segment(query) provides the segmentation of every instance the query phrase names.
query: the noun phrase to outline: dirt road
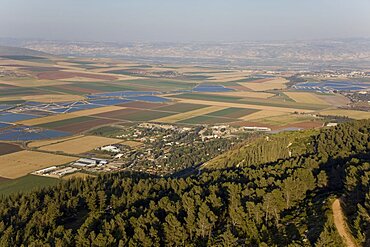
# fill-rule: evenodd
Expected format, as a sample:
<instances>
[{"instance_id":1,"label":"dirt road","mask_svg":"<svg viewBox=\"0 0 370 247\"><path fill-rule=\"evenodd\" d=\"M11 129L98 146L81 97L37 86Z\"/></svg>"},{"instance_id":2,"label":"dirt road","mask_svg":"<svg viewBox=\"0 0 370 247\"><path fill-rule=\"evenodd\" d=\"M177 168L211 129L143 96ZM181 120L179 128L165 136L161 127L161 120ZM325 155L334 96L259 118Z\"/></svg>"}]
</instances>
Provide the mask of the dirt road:
<instances>
[{"instance_id":1,"label":"dirt road","mask_svg":"<svg viewBox=\"0 0 370 247\"><path fill-rule=\"evenodd\" d=\"M341 205L339 199L337 199L333 202L332 207L333 215L334 219L334 223L337 229L339 234L343 239L343 240L348 247L358 247L357 243L355 242L353 237L351 233L348 231L348 227L346 222L344 216Z\"/></svg>"}]
</instances>

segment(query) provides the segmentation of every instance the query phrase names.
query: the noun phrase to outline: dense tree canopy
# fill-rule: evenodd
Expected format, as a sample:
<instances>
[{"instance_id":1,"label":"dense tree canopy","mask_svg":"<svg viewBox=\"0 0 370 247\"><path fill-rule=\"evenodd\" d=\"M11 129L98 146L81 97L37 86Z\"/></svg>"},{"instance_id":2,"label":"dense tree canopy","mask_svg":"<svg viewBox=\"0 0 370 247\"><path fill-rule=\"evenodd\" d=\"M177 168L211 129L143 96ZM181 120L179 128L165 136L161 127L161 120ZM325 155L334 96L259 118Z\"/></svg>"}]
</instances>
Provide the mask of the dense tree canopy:
<instances>
[{"instance_id":1,"label":"dense tree canopy","mask_svg":"<svg viewBox=\"0 0 370 247\"><path fill-rule=\"evenodd\" d=\"M86 180L71 180L52 188L40 190L27 194L15 195L0 199L0 246L241 246L315 246L341 245L341 239L334 229L326 210L326 203L331 195L343 196L352 231L359 242L369 243L370 225L370 168L368 153L370 149L370 121L358 121L351 123L346 123L330 129L324 129L317 133L301 133L301 137L285 134L257 140L255 144L247 144L216 159L218 169L204 169L195 175L179 178L161 178L140 174L126 173L110 174Z\"/></svg>"}]
</instances>

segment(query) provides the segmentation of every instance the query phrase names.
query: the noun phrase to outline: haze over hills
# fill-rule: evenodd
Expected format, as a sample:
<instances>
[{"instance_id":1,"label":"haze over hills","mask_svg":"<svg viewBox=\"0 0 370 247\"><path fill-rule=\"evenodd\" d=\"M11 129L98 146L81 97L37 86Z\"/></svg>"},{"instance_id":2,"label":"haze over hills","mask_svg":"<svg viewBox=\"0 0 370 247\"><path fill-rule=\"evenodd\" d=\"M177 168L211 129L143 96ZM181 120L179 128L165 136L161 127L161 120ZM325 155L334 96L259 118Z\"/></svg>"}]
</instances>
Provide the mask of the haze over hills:
<instances>
[{"instance_id":1,"label":"haze over hills","mask_svg":"<svg viewBox=\"0 0 370 247\"><path fill-rule=\"evenodd\" d=\"M350 65L354 66L367 67L370 63L370 39L349 39L305 41L274 41L226 42L204 42L182 43L148 43L138 42L134 43L90 42L82 42L26 40L12 40L2 39L0 42L4 44L11 43L24 47L57 55L72 56L126 58L142 61L154 62L189 63L197 63L233 66L281 66L282 63L286 67L295 68L295 66L308 69L324 67L328 68L333 67L346 68Z\"/></svg>"},{"instance_id":2,"label":"haze over hills","mask_svg":"<svg viewBox=\"0 0 370 247\"><path fill-rule=\"evenodd\" d=\"M0 56L33 56L48 57L52 56L52 55L45 52L39 51L33 49L25 48L10 46L4 46L0 45Z\"/></svg>"},{"instance_id":3,"label":"haze over hills","mask_svg":"<svg viewBox=\"0 0 370 247\"><path fill-rule=\"evenodd\" d=\"M308 1L286 0L190 0L184 1L162 0L120 1L116 0L62 1L38 0L2 0L0 19L0 247L124 247L180 246L193 247L370 247L370 20L368 0L314 0Z\"/></svg>"}]
</instances>

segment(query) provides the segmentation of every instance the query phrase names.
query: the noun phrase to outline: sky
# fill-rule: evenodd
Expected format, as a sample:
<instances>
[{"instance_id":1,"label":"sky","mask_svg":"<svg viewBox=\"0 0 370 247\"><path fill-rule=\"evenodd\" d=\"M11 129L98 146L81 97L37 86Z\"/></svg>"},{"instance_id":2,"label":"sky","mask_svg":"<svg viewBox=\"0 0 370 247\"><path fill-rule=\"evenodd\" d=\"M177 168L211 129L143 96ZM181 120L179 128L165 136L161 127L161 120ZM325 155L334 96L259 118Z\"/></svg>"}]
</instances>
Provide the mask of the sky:
<instances>
[{"instance_id":1,"label":"sky","mask_svg":"<svg viewBox=\"0 0 370 247\"><path fill-rule=\"evenodd\" d=\"M102 41L125 42L130 41L157 42L224 41L273 40L294 40L344 38L370 38L370 0L0 0L0 37L13 38L26 38L52 40L87 41Z\"/></svg>"}]
</instances>

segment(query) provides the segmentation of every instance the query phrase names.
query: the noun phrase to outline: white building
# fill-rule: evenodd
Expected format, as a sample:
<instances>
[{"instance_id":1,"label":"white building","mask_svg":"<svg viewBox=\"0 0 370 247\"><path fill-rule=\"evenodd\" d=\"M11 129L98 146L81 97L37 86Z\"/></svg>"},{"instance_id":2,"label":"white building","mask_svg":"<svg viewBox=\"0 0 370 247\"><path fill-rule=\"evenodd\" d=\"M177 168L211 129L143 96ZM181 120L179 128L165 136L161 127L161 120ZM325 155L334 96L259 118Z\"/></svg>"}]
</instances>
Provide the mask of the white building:
<instances>
[{"instance_id":1,"label":"white building","mask_svg":"<svg viewBox=\"0 0 370 247\"><path fill-rule=\"evenodd\" d=\"M122 151L117 147L112 145L108 145L108 146L101 147L100 150L114 153L118 153Z\"/></svg>"}]
</instances>

